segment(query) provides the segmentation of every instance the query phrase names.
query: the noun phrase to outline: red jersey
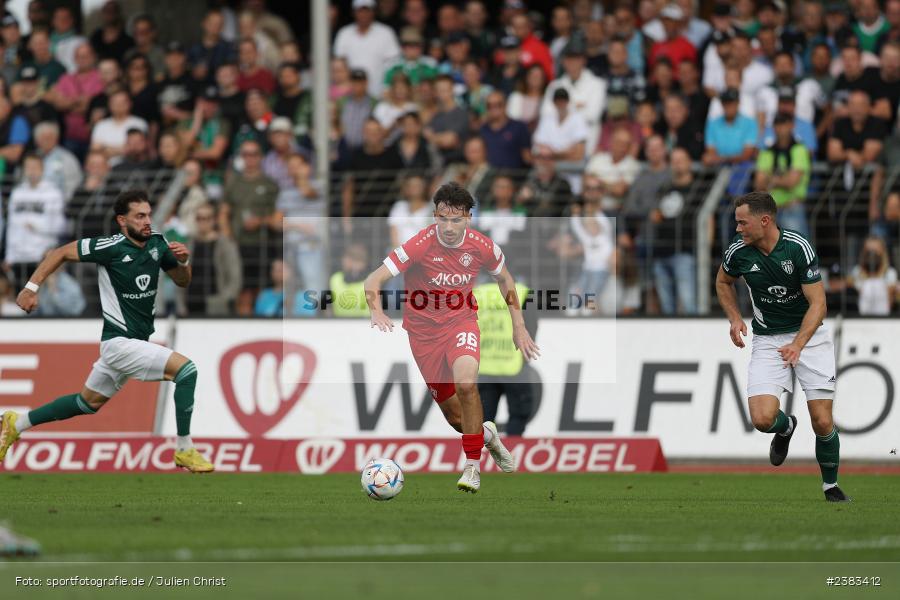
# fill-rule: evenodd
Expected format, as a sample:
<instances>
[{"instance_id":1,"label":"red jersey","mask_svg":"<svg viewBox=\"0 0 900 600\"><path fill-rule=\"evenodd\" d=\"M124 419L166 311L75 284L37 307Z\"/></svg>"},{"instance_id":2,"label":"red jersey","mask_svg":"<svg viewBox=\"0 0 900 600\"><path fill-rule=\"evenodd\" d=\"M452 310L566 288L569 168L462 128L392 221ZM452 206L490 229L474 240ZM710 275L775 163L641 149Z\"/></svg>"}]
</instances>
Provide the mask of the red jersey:
<instances>
[{"instance_id":1,"label":"red jersey","mask_svg":"<svg viewBox=\"0 0 900 600\"><path fill-rule=\"evenodd\" d=\"M433 224L418 233L401 246L393 250L383 262L393 275L405 274L404 288L406 296L403 311L403 328L412 331L434 330L441 331L452 323L464 320L477 321L477 307L472 291L479 272L482 267L492 275L498 275L504 266L505 258L500 247L483 234L468 227L459 245L453 247L447 246L438 238L437 225Z\"/></svg>"}]
</instances>

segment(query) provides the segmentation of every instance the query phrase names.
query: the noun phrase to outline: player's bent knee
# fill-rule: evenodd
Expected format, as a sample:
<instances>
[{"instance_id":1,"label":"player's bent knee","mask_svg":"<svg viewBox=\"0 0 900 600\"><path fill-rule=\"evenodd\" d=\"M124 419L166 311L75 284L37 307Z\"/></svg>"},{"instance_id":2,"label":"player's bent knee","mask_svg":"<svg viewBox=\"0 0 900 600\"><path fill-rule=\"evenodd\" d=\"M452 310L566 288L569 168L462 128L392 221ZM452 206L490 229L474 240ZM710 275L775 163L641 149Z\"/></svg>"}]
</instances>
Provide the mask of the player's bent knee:
<instances>
[{"instance_id":1,"label":"player's bent knee","mask_svg":"<svg viewBox=\"0 0 900 600\"><path fill-rule=\"evenodd\" d=\"M768 432L774 423L777 417L777 413L773 414L767 413L763 414L758 413L750 415L754 428L761 432Z\"/></svg>"},{"instance_id":2,"label":"player's bent knee","mask_svg":"<svg viewBox=\"0 0 900 600\"><path fill-rule=\"evenodd\" d=\"M473 382L461 382L455 384L456 392L461 398L464 397L467 399L475 396L477 392L477 384Z\"/></svg>"},{"instance_id":3,"label":"player's bent knee","mask_svg":"<svg viewBox=\"0 0 900 600\"><path fill-rule=\"evenodd\" d=\"M827 435L833 430L833 421L830 415L816 415L812 417L812 428L817 435Z\"/></svg>"}]
</instances>

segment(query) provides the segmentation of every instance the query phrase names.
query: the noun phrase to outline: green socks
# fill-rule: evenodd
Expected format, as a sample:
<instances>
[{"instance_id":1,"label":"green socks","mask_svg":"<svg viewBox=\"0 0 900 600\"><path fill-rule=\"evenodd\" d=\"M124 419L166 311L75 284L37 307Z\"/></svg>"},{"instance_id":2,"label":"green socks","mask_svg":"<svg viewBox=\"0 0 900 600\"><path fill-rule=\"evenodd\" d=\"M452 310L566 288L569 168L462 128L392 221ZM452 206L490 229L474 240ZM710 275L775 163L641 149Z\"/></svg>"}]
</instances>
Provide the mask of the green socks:
<instances>
[{"instance_id":1,"label":"green socks","mask_svg":"<svg viewBox=\"0 0 900 600\"><path fill-rule=\"evenodd\" d=\"M51 402L44 405L33 410L28 413L28 419L32 426L54 421L63 420L84 414L94 414L96 411L89 406L79 393L59 397Z\"/></svg>"},{"instance_id":2,"label":"green socks","mask_svg":"<svg viewBox=\"0 0 900 600\"><path fill-rule=\"evenodd\" d=\"M174 395L176 424L178 436L190 436L190 426L194 402L194 395L197 378L197 370L195 364L191 361L187 361L178 372L173 380L176 385Z\"/></svg>"},{"instance_id":3,"label":"green socks","mask_svg":"<svg viewBox=\"0 0 900 600\"><path fill-rule=\"evenodd\" d=\"M790 424L790 420L787 416L783 411L779 410L778 414L775 421L771 427L767 431L767 433L784 433L788 428Z\"/></svg>"},{"instance_id":4,"label":"green socks","mask_svg":"<svg viewBox=\"0 0 900 600\"><path fill-rule=\"evenodd\" d=\"M840 443L838 432L835 426L830 434L823 436L816 436L815 450L817 461L820 467L823 483L828 484L836 484L839 463Z\"/></svg>"}]
</instances>

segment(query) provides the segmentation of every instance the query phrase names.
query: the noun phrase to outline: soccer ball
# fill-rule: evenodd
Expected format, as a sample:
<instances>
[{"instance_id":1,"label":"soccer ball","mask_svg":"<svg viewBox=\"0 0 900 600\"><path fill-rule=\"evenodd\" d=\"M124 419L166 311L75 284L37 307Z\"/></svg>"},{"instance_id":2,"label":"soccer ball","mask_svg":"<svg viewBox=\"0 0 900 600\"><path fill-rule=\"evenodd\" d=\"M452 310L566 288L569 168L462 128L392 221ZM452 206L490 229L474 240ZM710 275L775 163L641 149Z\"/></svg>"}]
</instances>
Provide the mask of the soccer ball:
<instances>
[{"instance_id":1,"label":"soccer ball","mask_svg":"<svg viewBox=\"0 0 900 600\"><path fill-rule=\"evenodd\" d=\"M391 500L402 491L404 483L404 475L399 465L391 459L385 458L377 458L369 461L362 470L361 477L362 490L373 500L382 501Z\"/></svg>"}]
</instances>

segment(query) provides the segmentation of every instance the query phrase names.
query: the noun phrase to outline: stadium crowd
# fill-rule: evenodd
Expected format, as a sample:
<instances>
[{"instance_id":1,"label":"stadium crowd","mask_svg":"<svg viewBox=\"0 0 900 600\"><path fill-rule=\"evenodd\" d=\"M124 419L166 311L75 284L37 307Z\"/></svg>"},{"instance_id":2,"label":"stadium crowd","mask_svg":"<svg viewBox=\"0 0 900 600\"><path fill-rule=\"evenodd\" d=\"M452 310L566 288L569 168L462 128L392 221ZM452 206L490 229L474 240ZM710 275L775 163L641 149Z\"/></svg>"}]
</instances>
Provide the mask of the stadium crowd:
<instances>
[{"instance_id":1,"label":"stadium crowd","mask_svg":"<svg viewBox=\"0 0 900 600\"><path fill-rule=\"evenodd\" d=\"M561 284L576 292L597 294L601 314L695 314L697 310L696 217L719 170L729 167L726 191L709 228L718 249L734 235L728 200L750 189L772 190L781 223L816 240L832 293L848 295L861 315L896 312L900 229L900 185L892 169L900 155L900 0L805 1L561 0L547 14L531 11L523 0L489 3L484 1L362 0L332 3L329 151L332 177L326 182L314 172L312 81L306 36L258 0L212 3L192 40L164 40L153 15L125 16L116 0L103 4L97 29L82 33L70 8L33 0L28 5L29 34L23 35L17 18L4 10L0 27L0 174L14 185L3 187L0 316L15 315L14 295L45 252L63 240L116 233L110 208L118 191L144 185L154 194L157 225L169 238L188 241L193 253L194 282L183 295L171 287L161 297L162 310L185 315L310 315L302 290L352 289L388 249L405 241L429 221L431 190L451 179L467 187L476 199L476 225L506 247L514 262L538 242L538 253L574 266ZM64 271L41 290L41 315L76 315L97 307L86 291L93 276L86 265L77 265L77 279ZM370 222L385 222L384 231L375 232Z\"/></svg>"}]
</instances>

